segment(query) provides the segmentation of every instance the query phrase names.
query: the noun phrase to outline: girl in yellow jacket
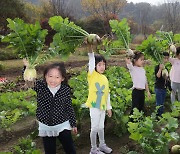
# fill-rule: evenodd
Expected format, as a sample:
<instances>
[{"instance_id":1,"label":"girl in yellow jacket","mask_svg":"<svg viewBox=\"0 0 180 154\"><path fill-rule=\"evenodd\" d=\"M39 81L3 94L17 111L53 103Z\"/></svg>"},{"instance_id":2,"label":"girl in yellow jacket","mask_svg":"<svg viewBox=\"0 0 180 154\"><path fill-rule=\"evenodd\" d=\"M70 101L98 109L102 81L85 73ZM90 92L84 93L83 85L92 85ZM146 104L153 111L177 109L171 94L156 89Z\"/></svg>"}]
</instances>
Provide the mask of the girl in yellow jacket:
<instances>
[{"instance_id":1,"label":"girl in yellow jacket","mask_svg":"<svg viewBox=\"0 0 180 154\"><path fill-rule=\"evenodd\" d=\"M112 109L110 102L109 85L108 79L103 74L106 68L106 61L104 57L100 55L96 55L95 57L93 52L89 53L88 52L89 58L89 68L87 80L88 80L89 89L89 93L88 98L86 104L86 106L90 108L91 128L90 137L91 143L91 147L90 154L98 154L111 153L112 149L108 147L105 143L104 134L104 128L105 114L106 110L109 117L111 117L112 113L111 109ZM97 136L98 133L99 141L99 146L98 148L96 142Z\"/></svg>"}]
</instances>

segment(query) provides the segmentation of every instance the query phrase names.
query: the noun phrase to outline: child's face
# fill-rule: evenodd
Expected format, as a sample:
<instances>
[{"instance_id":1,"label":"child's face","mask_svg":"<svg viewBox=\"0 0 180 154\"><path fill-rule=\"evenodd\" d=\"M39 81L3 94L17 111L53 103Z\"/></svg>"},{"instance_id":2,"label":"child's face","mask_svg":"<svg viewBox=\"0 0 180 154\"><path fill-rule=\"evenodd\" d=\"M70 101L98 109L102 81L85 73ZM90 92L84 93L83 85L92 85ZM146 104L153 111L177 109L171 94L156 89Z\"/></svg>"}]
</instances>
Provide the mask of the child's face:
<instances>
[{"instance_id":1,"label":"child's face","mask_svg":"<svg viewBox=\"0 0 180 154\"><path fill-rule=\"evenodd\" d=\"M101 61L98 63L97 62L96 68L97 72L101 74L104 73L105 69L105 62Z\"/></svg>"},{"instance_id":2,"label":"child's face","mask_svg":"<svg viewBox=\"0 0 180 154\"><path fill-rule=\"evenodd\" d=\"M142 56L137 60L135 61L135 65L139 67L143 67L144 65L144 56Z\"/></svg>"},{"instance_id":3,"label":"child's face","mask_svg":"<svg viewBox=\"0 0 180 154\"><path fill-rule=\"evenodd\" d=\"M61 83L64 79L60 73L58 69L54 68L55 69L50 69L46 75L45 78L47 83L49 87L54 88L60 85Z\"/></svg>"},{"instance_id":4,"label":"child's face","mask_svg":"<svg viewBox=\"0 0 180 154\"><path fill-rule=\"evenodd\" d=\"M169 56L164 56L163 60L164 64L168 62L169 60Z\"/></svg>"}]
</instances>

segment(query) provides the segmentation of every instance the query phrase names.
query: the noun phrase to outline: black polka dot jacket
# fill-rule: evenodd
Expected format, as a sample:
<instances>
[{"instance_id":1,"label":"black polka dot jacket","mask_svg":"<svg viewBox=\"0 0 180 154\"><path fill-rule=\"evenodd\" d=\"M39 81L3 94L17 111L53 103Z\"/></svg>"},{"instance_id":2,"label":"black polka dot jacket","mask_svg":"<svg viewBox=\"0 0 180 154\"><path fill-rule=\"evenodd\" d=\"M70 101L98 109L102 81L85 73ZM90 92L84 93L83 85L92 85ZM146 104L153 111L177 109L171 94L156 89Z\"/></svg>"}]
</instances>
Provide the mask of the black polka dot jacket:
<instances>
[{"instance_id":1,"label":"black polka dot jacket","mask_svg":"<svg viewBox=\"0 0 180 154\"><path fill-rule=\"evenodd\" d=\"M74 111L72 105L72 103L70 95L70 87L66 85L62 84L60 88L54 96L53 98L53 95L47 86L46 82L45 82L42 80L37 80L35 84L34 89L36 91L37 95L37 108L36 112L37 120L44 124L45 124L49 126L53 126L59 124L60 124L68 120L69 120L71 127L76 127L76 120Z\"/></svg>"}]
</instances>

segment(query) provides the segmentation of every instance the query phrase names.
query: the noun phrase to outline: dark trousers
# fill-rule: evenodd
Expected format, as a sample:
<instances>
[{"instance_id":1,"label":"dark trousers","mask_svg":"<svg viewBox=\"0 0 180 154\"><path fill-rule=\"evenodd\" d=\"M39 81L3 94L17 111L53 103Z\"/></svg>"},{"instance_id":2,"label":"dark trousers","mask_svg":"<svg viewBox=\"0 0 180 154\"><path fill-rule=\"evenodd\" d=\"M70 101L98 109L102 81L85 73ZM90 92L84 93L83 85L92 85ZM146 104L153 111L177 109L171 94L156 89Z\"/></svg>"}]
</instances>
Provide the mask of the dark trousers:
<instances>
[{"instance_id":1,"label":"dark trousers","mask_svg":"<svg viewBox=\"0 0 180 154\"><path fill-rule=\"evenodd\" d=\"M161 116L164 110L164 105L166 94L166 89L157 89L156 87L155 91L156 95L156 106L160 106L160 108L158 110L158 116Z\"/></svg>"},{"instance_id":2,"label":"dark trousers","mask_svg":"<svg viewBox=\"0 0 180 154\"><path fill-rule=\"evenodd\" d=\"M76 154L76 152L74 146L73 140L71 135L71 131L69 130L64 130L64 131L59 133L59 136L55 137L43 137L43 142L45 153L46 154L56 154L56 138L58 138L61 143L66 154Z\"/></svg>"},{"instance_id":3,"label":"dark trousers","mask_svg":"<svg viewBox=\"0 0 180 154\"><path fill-rule=\"evenodd\" d=\"M132 94L132 107L131 114L133 114L133 109L136 108L140 111L143 111L144 109L145 95L145 90L143 90L133 89Z\"/></svg>"}]
</instances>

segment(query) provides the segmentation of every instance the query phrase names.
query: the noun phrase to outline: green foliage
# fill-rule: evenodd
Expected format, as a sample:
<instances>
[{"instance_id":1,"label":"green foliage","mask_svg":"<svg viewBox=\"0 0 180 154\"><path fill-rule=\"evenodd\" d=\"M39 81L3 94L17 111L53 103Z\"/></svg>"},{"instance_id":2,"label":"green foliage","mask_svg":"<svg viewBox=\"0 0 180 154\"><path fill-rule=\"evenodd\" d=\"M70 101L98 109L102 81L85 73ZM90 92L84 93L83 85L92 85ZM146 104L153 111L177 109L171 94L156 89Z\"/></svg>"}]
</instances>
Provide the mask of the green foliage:
<instances>
[{"instance_id":1,"label":"green foliage","mask_svg":"<svg viewBox=\"0 0 180 154\"><path fill-rule=\"evenodd\" d=\"M174 37L174 42L178 45L180 46L180 34L175 34Z\"/></svg>"},{"instance_id":2,"label":"green foliage","mask_svg":"<svg viewBox=\"0 0 180 154\"><path fill-rule=\"evenodd\" d=\"M2 42L6 42L10 44L9 47L13 47L16 51L15 52L22 58L27 58L31 67L36 66L39 62L39 55L42 53L44 45L46 34L47 36L47 30L42 30L40 25L39 22L37 22L33 25L34 24L25 24L23 20L16 18L13 20L8 18L7 20L8 22L8 27L10 28L11 32L11 33L3 37L2 38Z\"/></svg>"},{"instance_id":3,"label":"green foliage","mask_svg":"<svg viewBox=\"0 0 180 154\"><path fill-rule=\"evenodd\" d=\"M87 79L87 73L86 71L82 71L80 75L73 77L69 80L69 83L70 85L73 89L73 94L72 103L75 111L77 122L78 127L81 128L82 120L85 115L87 112L88 111L84 104L86 102L88 95L88 85L86 77ZM80 85L82 86L79 86Z\"/></svg>"},{"instance_id":4,"label":"green foliage","mask_svg":"<svg viewBox=\"0 0 180 154\"><path fill-rule=\"evenodd\" d=\"M158 31L156 33L157 37L160 41L164 41L165 39L168 43L168 45L173 44L173 32L171 31L172 32Z\"/></svg>"},{"instance_id":5,"label":"green foliage","mask_svg":"<svg viewBox=\"0 0 180 154\"><path fill-rule=\"evenodd\" d=\"M147 39L142 42L142 44L137 47L136 50L143 52L146 55L144 56L150 57L155 61L159 63L162 63L162 57L161 57L163 52L165 51L165 47L167 43L167 41L166 40L162 41L161 42L156 39L157 38L152 36L154 35L150 35Z\"/></svg>"},{"instance_id":6,"label":"green foliage","mask_svg":"<svg viewBox=\"0 0 180 154\"><path fill-rule=\"evenodd\" d=\"M69 56L69 54L74 52L76 47L81 44L84 40L84 38L89 34L80 27L76 25L72 22L71 22L66 18L64 19L60 16L54 16L49 19L49 24L53 30L54 29L57 33L54 35L53 40L53 41L50 46L51 46L51 49L56 51L60 56L65 57Z\"/></svg>"},{"instance_id":7,"label":"green foliage","mask_svg":"<svg viewBox=\"0 0 180 154\"><path fill-rule=\"evenodd\" d=\"M102 40L102 43L98 46L98 50L99 54L103 55L105 58L109 58L110 56L111 55L116 54L116 51L119 50L119 44L116 44L116 41L112 41L111 39L107 38L106 38Z\"/></svg>"},{"instance_id":8,"label":"green foliage","mask_svg":"<svg viewBox=\"0 0 180 154\"><path fill-rule=\"evenodd\" d=\"M0 63L0 70L1 72L4 68L3 64Z\"/></svg>"},{"instance_id":9,"label":"green foliage","mask_svg":"<svg viewBox=\"0 0 180 154\"><path fill-rule=\"evenodd\" d=\"M6 47L6 49L3 47L1 47L0 50L0 60L6 60L17 59L18 57L14 52L12 49L7 49Z\"/></svg>"},{"instance_id":10,"label":"green foliage","mask_svg":"<svg viewBox=\"0 0 180 154\"><path fill-rule=\"evenodd\" d=\"M178 121L177 119L172 117L170 113L166 113L162 115L162 118L158 119L160 120L157 120L156 113L152 113L152 115L147 117L144 117L142 112L140 112L135 108L132 116L130 116L133 120L133 122L129 122L128 125L128 130L130 133L130 138L134 140L139 143L146 154L158 154L160 153L167 154L169 153L168 148L168 144L172 141L176 141L179 139L179 135L175 132L178 127Z\"/></svg>"},{"instance_id":11,"label":"green foliage","mask_svg":"<svg viewBox=\"0 0 180 154\"><path fill-rule=\"evenodd\" d=\"M1 93L0 98L0 107L1 105L0 112L0 125L3 129L4 128L8 129L10 126L21 118L30 115L35 115L36 103L35 97L36 95L35 91L29 90L25 92L11 92Z\"/></svg>"},{"instance_id":12,"label":"green foliage","mask_svg":"<svg viewBox=\"0 0 180 154\"><path fill-rule=\"evenodd\" d=\"M131 41L130 28L128 25L127 20L128 19L123 18L125 19L120 20L122 21L120 22L116 20L110 20L109 22L112 29L112 32L115 33L118 40L117 40L113 42L113 46L114 46L124 49L129 49L129 45Z\"/></svg>"},{"instance_id":13,"label":"green foliage","mask_svg":"<svg viewBox=\"0 0 180 154\"><path fill-rule=\"evenodd\" d=\"M113 108L113 119L115 123L114 130L116 135L120 136L126 132L127 130L128 114L130 113L126 113L127 109L130 105L131 99L131 92L130 88L132 87L132 84L130 76L128 72L125 68L121 67L110 67L110 69L107 69L105 73L109 81L110 92L111 98L111 104ZM72 100L74 106L78 106L75 109L77 115L78 121L81 121L85 111L85 108L83 108L83 104L87 101L88 93L87 72L86 71L82 71L77 77L74 77L69 81L70 85L74 90L73 94L74 98ZM78 107L82 106L81 107L81 108Z\"/></svg>"},{"instance_id":14,"label":"green foliage","mask_svg":"<svg viewBox=\"0 0 180 154\"><path fill-rule=\"evenodd\" d=\"M177 101L173 103L172 108L172 116L175 117L180 117L180 102Z\"/></svg>"},{"instance_id":15,"label":"green foliage","mask_svg":"<svg viewBox=\"0 0 180 154\"><path fill-rule=\"evenodd\" d=\"M14 150L13 154L39 154L42 152L38 149L36 149L36 145L35 142L34 142L29 138L31 137L26 137L28 138L22 138L20 139L18 144L15 146L14 145Z\"/></svg>"},{"instance_id":16,"label":"green foliage","mask_svg":"<svg viewBox=\"0 0 180 154\"><path fill-rule=\"evenodd\" d=\"M5 30L4 33L5 33L7 29L6 27L7 23L6 19L9 18L16 18L14 17L25 18L23 19L27 18L25 16L25 9L24 5L25 5L23 0L1 0L0 3L0 15L1 13L0 19L1 23L0 21L0 29L2 30L1 33L4 29Z\"/></svg>"}]
</instances>

